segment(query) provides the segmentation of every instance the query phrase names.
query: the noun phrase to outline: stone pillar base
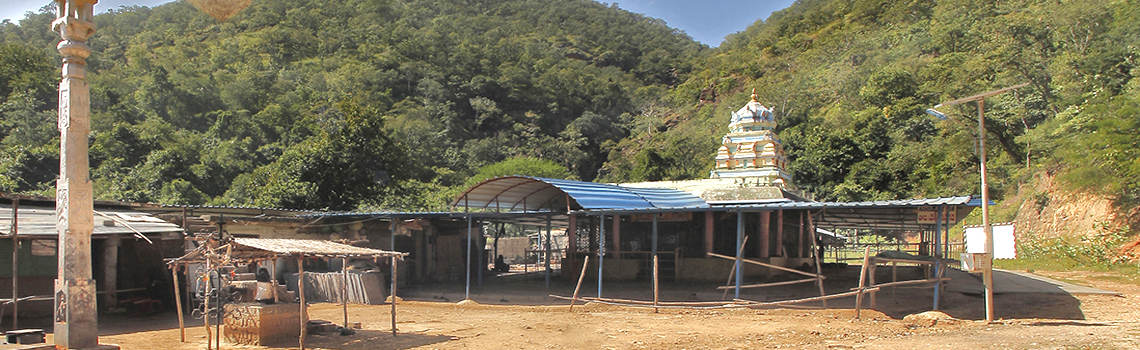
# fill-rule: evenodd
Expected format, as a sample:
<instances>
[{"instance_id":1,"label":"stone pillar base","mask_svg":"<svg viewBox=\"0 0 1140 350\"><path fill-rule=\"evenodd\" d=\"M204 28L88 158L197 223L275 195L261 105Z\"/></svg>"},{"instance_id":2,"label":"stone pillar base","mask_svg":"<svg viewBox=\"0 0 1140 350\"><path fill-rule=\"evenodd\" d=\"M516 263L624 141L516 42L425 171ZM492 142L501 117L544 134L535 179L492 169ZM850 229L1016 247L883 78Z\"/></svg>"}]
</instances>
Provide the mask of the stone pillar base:
<instances>
[{"instance_id":1,"label":"stone pillar base","mask_svg":"<svg viewBox=\"0 0 1140 350\"><path fill-rule=\"evenodd\" d=\"M94 280L66 281L56 279L56 294L54 300L54 342L59 348L68 349L84 349L98 346L97 316L95 312L95 302L96 288Z\"/></svg>"}]
</instances>

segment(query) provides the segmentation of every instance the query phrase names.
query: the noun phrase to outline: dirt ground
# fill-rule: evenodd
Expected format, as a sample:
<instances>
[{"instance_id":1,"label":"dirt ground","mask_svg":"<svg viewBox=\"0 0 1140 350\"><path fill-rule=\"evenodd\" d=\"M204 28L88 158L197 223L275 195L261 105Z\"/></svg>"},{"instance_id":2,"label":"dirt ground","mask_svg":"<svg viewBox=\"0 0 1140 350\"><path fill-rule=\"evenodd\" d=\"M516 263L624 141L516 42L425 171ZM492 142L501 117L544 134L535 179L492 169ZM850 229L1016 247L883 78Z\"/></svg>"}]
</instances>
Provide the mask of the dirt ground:
<instances>
[{"instance_id":1,"label":"dirt ground","mask_svg":"<svg viewBox=\"0 0 1140 350\"><path fill-rule=\"evenodd\" d=\"M397 304L398 336L391 336L389 305L349 305L349 321L363 324L354 335L318 334L308 336L306 348L327 349L752 349L760 348L843 349L1140 349L1140 285L1114 283L1087 272L1036 272L1041 275L1119 292L1121 296L1022 293L1000 294L995 297L997 322L985 324L983 297L950 292L941 301L941 313L919 314L931 308L933 290L926 288L878 292L876 310L863 310L859 319L854 319L854 297L829 301L827 310L819 303L771 309L660 309L623 307L594 303L569 309L568 302L551 298L547 294L572 295L574 285L556 280L548 290L542 278L520 281L503 281L488 277L483 286L472 287L472 298L477 304L458 305L464 294L462 285L423 287L401 291L406 300ZM101 344L118 344L124 349L206 349L205 331L200 320L189 318L185 344L180 342L176 316L170 312L138 318L101 317ZM662 300L718 300L723 294L710 285L662 284ZM819 295L816 286L795 286L768 290L751 290L741 298L756 300L778 300ZM652 300L649 282L604 285L604 296ZM311 318L344 323L340 305L323 303L310 307ZM848 270L830 274L826 285L830 294L845 291L857 283ZM942 318L936 322L903 320L908 315ZM583 295L596 296L597 283L585 283ZM260 347L222 343L222 349L264 349ZM296 347L295 343L278 345L283 348Z\"/></svg>"}]
</instances>

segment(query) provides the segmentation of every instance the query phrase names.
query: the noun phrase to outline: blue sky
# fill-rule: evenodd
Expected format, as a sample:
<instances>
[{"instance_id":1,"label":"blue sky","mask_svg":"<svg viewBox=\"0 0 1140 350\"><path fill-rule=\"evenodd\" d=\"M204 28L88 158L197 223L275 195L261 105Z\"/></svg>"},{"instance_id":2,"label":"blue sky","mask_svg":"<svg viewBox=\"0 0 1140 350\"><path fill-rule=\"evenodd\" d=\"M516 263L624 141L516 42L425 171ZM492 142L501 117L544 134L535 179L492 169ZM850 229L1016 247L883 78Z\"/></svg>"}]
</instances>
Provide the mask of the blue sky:
<instances>
[{"instance_id":1,"label":"blue sky","mask_svg":"<svg viewBox=\"0 0 1140 350\"><path fill-rule=\"evenodd\" d=\"M616 3L621 8L664 20L671 27L681 29L696 40L713 47L718 46L728 34L742 31L757 20L767 18L773 12L789 7L795 0L717 0L705 1L683 0L624 0L622 1L601 1L606 4ZM0 21L7 18L17 23L27 11L35 12L52 1L48 0L0 0ZM125 5L138 5L152 7L166 3L171 0L100 0L95 7L97 12L103 12Z\"/></svg>"}]
</instances>

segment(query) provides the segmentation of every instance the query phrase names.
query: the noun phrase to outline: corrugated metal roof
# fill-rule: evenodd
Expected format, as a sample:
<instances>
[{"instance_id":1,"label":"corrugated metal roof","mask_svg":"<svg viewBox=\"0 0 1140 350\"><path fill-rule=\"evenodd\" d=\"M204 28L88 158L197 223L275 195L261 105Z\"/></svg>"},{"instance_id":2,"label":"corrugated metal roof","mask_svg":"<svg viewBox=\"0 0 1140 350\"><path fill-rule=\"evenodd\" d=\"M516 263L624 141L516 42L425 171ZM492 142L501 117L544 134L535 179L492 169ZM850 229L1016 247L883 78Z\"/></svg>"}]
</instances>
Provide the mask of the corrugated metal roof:
<instances>
[{"instance_id":1,"label":"corrugated metal roof","mask_svg":"<svg viewBox=\"0 0 1140 350\"><path fill-rule=\"evenodd\" d=\"M183 231L178 226L154 217L149 214L135 211L118 209L111 210L96 208L94 216L95 221L93 235L133 235L137 231L144 234ZM58 236L57 226L58 221L54 207L31 206L21 205L18 209L18 235L53 236ZM0 223L0 233L7 235L11 234L11 227L10 222L13 209L11 205L0 205L0 221L6 221L5 225Z\"/></svg>"},{"instance_id":2,"label":"corrugated metal roof","mask_svg":"<svg viewBox=\"0 0 1140 350\"><path fill-rule=\"evenodd\" d=\"M683 207L700 208L709 206L702 199L690 193L674 189L656 188L639 188L625 187L609 184L520 176L508 176L486 180L470 188L450 204L454 207L462 206L469 208L514 211L536 211L545 209L569 207L570 210L671 208Z\"/></svg>"},{"instance_id":3,"label":"corrugated metal roof","mask_svg":"<svg viewBox=\"0 0 1140 350\"><path fill-rule=\"evenodd\" d=\"M981 205L980 199L966 196L940 198L851 202L781 202L723 205L715 205L705 208L671 208L667 209L651 208L628 210L619 209L585 210L588 215L617 215L680 211L742 211L749 212L779 210L809 210L817 213L816 222L819 226L834 229L926 230L930 228L930 224L918 224L916 214L917 209L925 207L936 207L945 205L957 211L957 217L959 221L974 208Z\"/></svg>"},{"instance_id":4,"label":"corrugated metal roof","mask_svg":"<svg viewBox=\"0 0 1140 350\"><path fill-rule=\"evenodd\" d=\"M260 215L277 216L295 216L308 213L313 213L318 212L313 210L278 208L255 207L235 206L203 205L176 205L164 204L155 206L139 206L136 210L158 214L167 213L176 213L186 210L196 215L207 214L241 215L254 216Z\"/></svg>"}]
</instances>

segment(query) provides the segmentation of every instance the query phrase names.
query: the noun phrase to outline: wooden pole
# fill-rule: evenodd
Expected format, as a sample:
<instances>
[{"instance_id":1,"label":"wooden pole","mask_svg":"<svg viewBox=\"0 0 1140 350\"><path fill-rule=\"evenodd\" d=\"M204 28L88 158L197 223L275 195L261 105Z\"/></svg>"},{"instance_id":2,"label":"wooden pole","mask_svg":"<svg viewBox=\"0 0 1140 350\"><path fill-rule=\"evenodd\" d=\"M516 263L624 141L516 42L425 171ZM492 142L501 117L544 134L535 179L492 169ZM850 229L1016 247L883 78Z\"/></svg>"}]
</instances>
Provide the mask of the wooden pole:
<instances>
[{"instance_id":1,"label":"wooden pole","mask_svg":"<svg viewBox=\"0 0 1140 350\"><path fill-rule=\"evenodd\" d=\"M347 256L342 259L342 273L343 277L342 290L342 305L344 320L344 328L349 328L348 320L347 305L348 294L347 287L348 282L347 267L348 267Z\"/></svg>"},{"instance_id":2,"label":"wooden pole","mask_svg":"<svg viewBox=\"0 0 1140 350\"><path fill-rule=\"evenodd\" d=\"M571 299L570 307L570 311L572 311L575 302L578 298L580 288L583 281L585 272L587 269L590 256L586 255L584 259L583 265L579 276L573 296L573 299Z\"/></svg>"},{"instance_id":3,"label":"wooden pole","mask_svg":"<svg viewBox=\"0 0 1140 350\"><path fill-rule=\"evenodd\" d=\"M771 222L770 217L771 212L769 211L759 212L758 244L758 258L766 258L770 257L770 226Z\"/></svg>"},{"instance_id":4,"label":"wooden pole","mask_svg":"<svg viewBox=\"0 0 1140 350\"><path fill-rule=\"evenodd\" d=\"M392 284L391 288L392 290L391 295L392 299L391 304L391 318L392 334L394 338L397 335L396 322L396 305L398 298L396 293L397 289L397 273L398 269L397 264L398 260L396 256L393 256L391 266L392 264Z\"/></svg>"},{"instance_id":5,"label":"wooden pole","mask_svg":"<svg viewBox=\"0 0 1140 350\"><path fill-rule=\"evenodd\" d=\"M770 302L762 302L740 299L735 299L731 303L723 302L662 302L657 307L664 308L678 308L701 309L728 308L737 308L741 307L756 308L770 306L808 302L833 299L857 295L859 291L851 291L837 294L799 299ZM586 297L582 297L582 299L606 304L648 308L654 307L651 301L606 298ZM571 299L569 297L554 295L549 295L550 297L558 299ZM865 292L878 291L878 287L867 288Z\"/></svg>"},{"instance_id":6,"label":"wooden pole","mask_svg":"<svg viewBox=\"0 0 1140 350\"><path fill-rule=\"evenodd\" d=\"M204 303L205 301L205 314L203 318L204 322L204 326L207 333L207 350L211 350L212 348L213 336L210 327L210 297L212 289L211 285L212 283L210 275L211 267L209 256L207 256L206 262L205 277L206 285Z\"/></svg>"},{"instance_id":7,"label":"wooden pole","mask_svg":"<svg viewBox=\"0 0 1140 350\"><path fill-rule=\"evenodd\" d=\"M878 263L873 257L869 266L868 277L868 286L876 286L875 279L876 271ZM870 306L873 310L876 306L876 293L871 291L870 296Z\"/></svg>"},{"instance_id":8,"label":"wooden pole","mask_svg":"<svg viewBox=\"0 0 1140 350\"><path fill-rule=\"evenodd\" d=\"M895 282L879 284L873 286L881 290L884 287L893 287L905 285L920 284L931 283L935 283L952 280L952 278L943 277L939 278L932 278L917 280L910 280Z\"/></svg>"},{"instance_id":9,"label":"wooden pole","mask_svg":"<svg viewBox=\"0 0 1140 350\"><path fill-rule=\"evenodd\" d=\"M740 258L740 261L756 265L764 266L770 268L789 272L807 276L812 277L820 277L821 275L817 274L813 274L805 272L776 265L769 264L753 260ZM715 257L732 260L736 260L737 258L718 254L714 253L708 253L707 256Z\"/></svg>"},{"instance_id":10,"label":"wooden pole","mask_svg":"<svg viewBox=\"0 0 1140 350\"><path fill-rule=\"evenodd\" d=\"M797 251L796 258L804 258L805 236L804 229L805 221L804 219L806 211L800 211L799 224L799 243L797 247Z\"/></svg>"},{"instance_id":11,"label":"wooden pole","mask_svg":"<svg viewBox=\"0 0 1140 350\"><path fill-rule=\"evenodd\" d=\"M305 348L305 340L307 332L307 322L308 320L306 299L304 289L305 282L304 277L304 266L303 268L304 256L298 258L297 262L298 264L298 292L300 299L300 326L299 349L304 350Z\"/></svg>"},{"instance_id":12,"label":"wooden pole","mask_svg":"<svg viewBox=\"0 0 1140 350\"><path fill-rule=\"evenodd\" d=\"M12 251L12 293L13 313L12 317L13 325L13 330L18 330L19 299L18 292L18 252L19 248L18 233L18 221L19 199L12 199L11 229L13 250Z\"/></svg>"},{"instance_id":13,"label":"wooden pole","mask_svg":"<svg viewBox=\"0 0 1140 350\"><path fill-rule=\"evenodd\" d=\"M272 259L272 263L270 264L271 296L275 304L277 301L277 291L278 281L276 275L276 264L278 259L276 254L274 254Z\"/></svg>"},{"instance_id":14,"label":"wooden pole","mask_svg":"<svg viewBox=\"0 0 1140 350\"><path fill-rule=\"evenodd\" d=\"M822 257L819 256L818 244L819 242L817 236L816 228L813 222L811 215L808 215L808 220L812 243L813 252L817 275L822 276L821 265L821 261ZM822 277L818 282L820 296L826 296ZM826 309L827 305L826 299L822 299L823 308Z\"/></svg>"},{"instance_id":15,"label":"wooden pole","mask_svg":"<svg viewBox=\"0 0 1140 350\"><path fill-rule=\"evenodd\" d=\"M658 303L659 307L680 306L716 306L735 303L739 302L727 302L723 301L709 302L667 302L663 301ZM587 297L584 296L579 298L581 300L596 301L617 302L633 304L640 306L653 307L653 301L648 301L624 299L607 298ZM572 297L562 296L551 294L547 296L557 299L570 300L573 298Z\"/></svg>"},{"instance_id":16,"label":"wooden pole","mask_svg":"<svg viewBox=\"0 0 1140 350\"><path fill-rule=\"evenodd\" d=\"M174 288L174 293L176 298L177 312L180 331L181 338L181 342L185 342L185 328L183 316L181 297L180 289L178 283L178 276L177 274L178 266L176 265L171 268L172 277Z\"/></svg>"},{"instance_id":17,"label":"wooden pole","mask_svg":"<svg viewBox=\"0 0 1140 350\"><path fill-rule=\"evenodd\" d=\"M830 295L800 299L771 302L756 302L752 304L745 305L746 307L753 308L778 305L799 303L806 302L820 301L839 298L854 295L858 295L860 291L854 291L850 292L847 292ZM877 291L879 287L870 287L863 292L870 292Z\"/></svg>"},{"instance_id":18,"label":"wooden pole","mask_svg":"<svg viewBox=\"0 0 1140 350\"><path fill-rule=\"evenodd\" d=\"M865 251L863 263L861 267L860 279L858 284L859 292L856 297L855 314L854 318L858 319L860 316L860 312L863 298L864 294L863 293L865 286L865 280L868 270L868 266L870 262L870 257L869 253L870 247L865 247Z\"/></svg>"},{"instance_id":19,"label":"wooden pole","mask_svg":"<svg viewBox=\"0 0 1140 350\"><path fill-rule=\"evenodd\" d=\"M769 287L780 286L784 285L805 283L812 282L819 282L820 278L803 278L805 279L787 280L783 280L783 282L779 282L756 284L751 284L739 286L742 288L750 288ZM719 290L731 290L737 286L730 285L715 287Z\"/></svg>"},{"instance_id":20,"label":"wooden pole","mask_svg":"<svg viewBox=\"0 0 1140 350\"><path fill-rule=\"evenodd\" d=\"M786 257L788 256L783 252L784 250L783 246L784 226L784 213L782 209L777 210L777 221L775 233L775 256Z\"/></svg>"},{"instance_id":21,"label":"wooden pole","mask_svg":"<svg viewBox=\"0 0 1140 350\"><path fill-rule=\"evenodd\" d=\"M653 257L653 276L654 298L654 304L655 308L653 312L658 313L658 309L657 306L659 302L658 264L658 258L655 254Z\"/></svg>"}]
</instances>

